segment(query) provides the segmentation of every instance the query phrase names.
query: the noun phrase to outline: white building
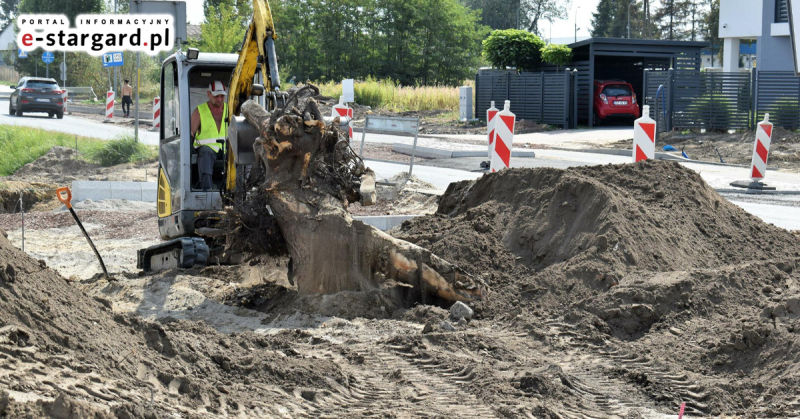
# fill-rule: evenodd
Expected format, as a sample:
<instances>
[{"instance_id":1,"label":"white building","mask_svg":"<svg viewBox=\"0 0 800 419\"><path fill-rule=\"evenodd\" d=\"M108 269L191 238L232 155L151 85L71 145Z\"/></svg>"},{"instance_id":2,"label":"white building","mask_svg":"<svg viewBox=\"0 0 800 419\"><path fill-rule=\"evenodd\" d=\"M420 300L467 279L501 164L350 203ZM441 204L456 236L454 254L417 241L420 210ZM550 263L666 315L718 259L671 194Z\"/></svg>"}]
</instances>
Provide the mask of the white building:
<instances>
[{"instance_id":1,"label":"white building","mask_svg":"<svg viewBox=\"0 0 800 419\"><path fill-rule=\"evenodd\" d=\"M760 71L794 71L793 55L789 33L787 0L720 0L719 38L724 39L722 66L725 72L738 71L740 60L739 53L741 39L756 39L758 47L755 66ZM748 60L745 67L753 67L752 56Z\"/></svg>"}]
</instances>

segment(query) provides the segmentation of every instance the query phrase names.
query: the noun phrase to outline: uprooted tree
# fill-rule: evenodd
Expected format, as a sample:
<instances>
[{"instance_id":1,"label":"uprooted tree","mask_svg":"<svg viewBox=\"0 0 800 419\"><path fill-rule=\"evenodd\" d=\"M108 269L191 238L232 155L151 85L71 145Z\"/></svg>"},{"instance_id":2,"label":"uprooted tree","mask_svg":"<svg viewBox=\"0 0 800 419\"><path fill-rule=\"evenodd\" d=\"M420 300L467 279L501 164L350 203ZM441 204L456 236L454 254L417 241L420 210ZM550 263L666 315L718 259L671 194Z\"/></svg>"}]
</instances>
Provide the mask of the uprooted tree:
<instances>
[{"instance_id":1,"label":"uprooted tree","mask_svg":"<svg viewBox=\"0 0 800 419\"><path fill-rule=\"evenodd\" d=\"M340 127L338 118L329 123L324 121L314 96L319 94L318 88L309 85L292 91L285 106L270 113L254 101L242 104L242 116L261 133L252 148L264 176L257 187L256 195L246 201L261 203L249 208L263 218L274 217L291 259L289 277L301 293L333 293L346 290L364 290L374 288L387 281L395 281L417 287L423 295L432 295L452 301L482 298L485 287L459 268L416 245L395 238L373 227L352 219L347 210L348 203L359 201L362 195L362 184L374 183L374 176L352 149ZM274 234L273 230L259 234Z\"/></svg>"}]
</instances>

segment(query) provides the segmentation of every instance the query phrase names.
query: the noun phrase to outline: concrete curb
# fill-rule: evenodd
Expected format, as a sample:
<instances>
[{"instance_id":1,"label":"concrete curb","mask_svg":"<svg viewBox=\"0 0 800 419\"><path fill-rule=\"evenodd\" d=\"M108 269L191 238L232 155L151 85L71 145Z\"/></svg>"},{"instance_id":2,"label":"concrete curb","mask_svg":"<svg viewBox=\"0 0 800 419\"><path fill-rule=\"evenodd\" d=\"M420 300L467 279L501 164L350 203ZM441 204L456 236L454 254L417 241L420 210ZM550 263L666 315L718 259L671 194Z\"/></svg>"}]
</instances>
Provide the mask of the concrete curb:
<instances>
[{"instance_id":1,"label":"concrete curb","mask_svg":"<svg viewBox=\"0 0 800 419\"><path fill-rule=\"evenodd\" d=\"M423 158L440 159L475 157L488 157L488 151L484 150L443 150L435 148L416 146L415 156ZM393 143L392 147L392 151L402 154L412 155L413 145L398 143ZM527 157L532 158L536 156L534 150L512 150L512 157Z\"/></svg>"},{"instance_id":2,"label":"concrete curb","mask_svg":"<svg viewBox=\"0 0 800 419\"><path fill-rule=\"evenodd\" d=\"M157 182L129 182L107 181L73 181L71 189L74 203L89 199L96 201L111 199L122 199L131 201L156 202L157 194ZM354 216L353 219L357 220L385 231L400 225L405 221L421 215L382 215L380 216Z\"/></svg>"},{"instance_id":3,"label":"concrete curb","mask_svg":"<svg viewBox=\"0 0 800 419\"><path fill-rule=\"evenodd\" d=\"M156 202L157 192L157 182L129 182L107 181L74 181L72 184L72 192L74 201L83 201L89 199L96 201L108 199L123 199L133 201Z\"/></svg>"},{"instance_id":4,"label":"concrete curb","mask_svg":"<svg viewBox=\"0 0 800 419\"><path fill-rule=\"evenodd\" d=\"M382 216L353 216L353 219L363 222L363 223L377 228L382 231L387 231L402 224L404 221L418 217L422 215L386 215Z\"/></svg>"}]
</instances>

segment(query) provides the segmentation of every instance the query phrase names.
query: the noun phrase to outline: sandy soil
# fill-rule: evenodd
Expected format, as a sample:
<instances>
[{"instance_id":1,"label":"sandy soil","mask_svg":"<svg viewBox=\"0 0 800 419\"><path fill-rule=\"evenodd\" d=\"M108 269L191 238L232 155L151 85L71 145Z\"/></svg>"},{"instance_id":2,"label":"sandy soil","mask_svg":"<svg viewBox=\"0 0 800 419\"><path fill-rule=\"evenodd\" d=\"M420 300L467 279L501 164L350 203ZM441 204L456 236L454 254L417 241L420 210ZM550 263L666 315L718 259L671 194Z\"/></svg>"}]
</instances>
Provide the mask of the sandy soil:
<instances>
[{"instance_id":1,"label":"sandy soil","mask_svg":"<svg viewBox=\"0 0 800 419\"><path fill-rule=\"evenodd\" d=\"M691 159L703 161L720 162L720 156L725 163L745 165L751 165L755 136L754 132L735 133L731 134L715 132L682 134L677 132L659 134L658 143L659 152L664 145L671 145L677 149L685 151ZM770 167L796 171L800 166L800 134L775 127L769 153L768 163ZM625 148L630 149L631 145L629 140L615 143L602 148ZM679 150L675 155L681 155Z\"/></svg>"},{"instance_id":2,"label":"sandy soil","mask_svg":"<svg viewBox=\"0 0 800 419\"><path fill-rule=\"evenodd\" d=\"M447 310L397 286L323 296L300 296L286 281L288 260L260 256L241 266L216 266L148 275L114 268L115 282L109 283L92 269L79 270L57 264L58 256L41 253L38 261L16 249L19 238L9 215L0 216L11 241L0 239L0 410L8 417L396 417L674 418L682 401L690 417L788 417L800 415L797 346L800 342L800 236L764 223L724 200L694 173L674 163L658 162L570 169L515 169L450 186L436 213L407 222L392 233L429 249L484 279L492 291L486 300L469 304L474 311L473 319L453 319ZM133 252L136 241L154 240L150 209L120 212L121 203L102 202L79 210L102 249L117 242L117 253ZM31 222L31 238L74 240L60 245L83 264L78 248L89 248L61 213L46 213ZM114 225L135 236L114 237ZM659 183L655 179L669 176L682 182Z\"/></svg>"}]
</instances>

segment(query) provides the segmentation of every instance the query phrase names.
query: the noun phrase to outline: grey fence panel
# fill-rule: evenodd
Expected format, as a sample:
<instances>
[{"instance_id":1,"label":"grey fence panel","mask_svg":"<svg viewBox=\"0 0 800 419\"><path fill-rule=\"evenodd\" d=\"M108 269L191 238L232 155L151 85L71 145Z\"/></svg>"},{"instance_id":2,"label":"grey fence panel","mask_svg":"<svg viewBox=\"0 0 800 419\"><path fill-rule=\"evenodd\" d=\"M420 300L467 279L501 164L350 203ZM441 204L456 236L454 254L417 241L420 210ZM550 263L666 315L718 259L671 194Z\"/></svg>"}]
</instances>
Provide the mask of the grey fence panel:
<instances>
[{"instance_id":1,"label":"grey fence panel","mask_svg":"<svg viewBox=\"0 0 800 419\"><path fill-rule=\"evenodd\" d=\"M765 112L770 114L770 121L776 125L789 129L795 129L800 128L800 78L795 76L793 72L771 72L761 71L757 73L756 92L756 109L755 118L756 122L763 120Z\"/></svg>"},{"instance_id":2,"label":"grey fence panel","mask_svg":"<svg viewBox=\"0 0 800 419\"><path fill-rule=\"evenodd\" d=\"M567 79L563 71L560 73L544 75L544 110L543 123L557 125L563 125L565 120L568 118L568 114L565 115L565 109L570 98L568 94L564 94L568 91Z\"/></svg>"},{"instance_id":3,"label":"grey fence panel","mask_svg":"<svg viewBox=\"0 0 800 419\"><path fill-rule=\"evenodd\" d=\"M673 75L672 122L669 127L680 129L705 129L716 130L739 129L749 129L751 118L751 73L734 72L730 73L686 71L674 71Z\"/></svg>"},{"instance_id":4,"label":"grey fence panel","mask_svg":"<svg viewBox=\"0 0 800 419\"><path fill-rule=\"evenodd\" d=\"M577 76L577 95L573 95L573 97L577 97L577 124L588 124L589 112L589 91L591 83L589 71L589 61L578 61L573 63L572 69L578 69Z\"/></svg>"},{"instance_id":5,"label":"grey fence panel","mask_svg":"<svg viewBox=\"0 0 800 419\"><path fill-rule=\"evenodd\" d=\"M495 106L502 110L505 100L511 100L511 111L517 115L517 119L530 120L539 123L562 125L568 124L570 98L569 87L565 73L563 69L559 73L545 72L525 72L518 74L476 74L476 117L486 119L486 111L490 106L490 101L495 101Z\"/></svg>"}]
</instances>

